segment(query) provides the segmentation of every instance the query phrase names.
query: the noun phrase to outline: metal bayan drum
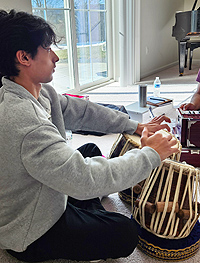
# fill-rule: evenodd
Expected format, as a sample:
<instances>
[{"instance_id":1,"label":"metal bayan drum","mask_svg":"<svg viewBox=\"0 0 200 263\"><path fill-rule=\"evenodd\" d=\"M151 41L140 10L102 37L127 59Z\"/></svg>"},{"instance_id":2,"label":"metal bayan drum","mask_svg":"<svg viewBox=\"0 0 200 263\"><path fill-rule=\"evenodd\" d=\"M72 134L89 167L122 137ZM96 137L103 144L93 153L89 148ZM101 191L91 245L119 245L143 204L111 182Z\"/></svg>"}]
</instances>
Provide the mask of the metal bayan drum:
<instances>
[{"instance_id":1,"label":"metal bayan drum","mask_svg":"<svg viewBox=\"0 0 200 263\"><path fill-rule=\"evenodd\" d=\"M117 139L114 143L111 149L109 156L109 158L113 158L116 157L121 156L127 152L128 151L135 148L141 148L141 143L140 139L141 137L137 134L133 134L133 135L122 133L124 134L120 134ZM182 147L179 140L173 135L167 131L165 130L160 130L156 132L162 133L165 136L170 134L176 139L177 143L176 145L180 151L179 153L175 153L168 158L178 161L180 160L181 149Z\"/></svg>"},{"instance_id":2,"label":"metal bayan drum","mask_svg":"<svg viewBox=\"0 0 200 263\"><path fill-rule=\"evenodd\" d=\"M127 152L128 151L132 149L138 148L139 150L141 147L141 143L140 139L141 137L137 134L129 135L131 134L127 134L123 133L125 134L120 134L117 139L114 143L111 149L109 157L110 158L121 156ZM126 203L130 204L132 203L132 199L131 188L128 188L118 193L121 200L125 201ZM178 147L180 151L180 152L174 154L169 157L170 159L179 161L181 152L181 146L180 142L174 137L177 141ZM141 191L142 186L144 183L144 181L134 186L134 198L133 196L134 200ZM170 133L169 132L165 130L161 130L158 132L160 132L164 135L168 135Z\"/></svg>"},{"instance_id":3,"label":"metal bayan drum","mask_svg":"<svg viewBox=\"0 0 200 263\"><path fill-rule=\"evenodd\" d=\"M140 139L141 137L137 134L133 134L133 135L122 133L124 134L120 134L117 139L114 143L111 149L110 153L109 158L112 158L116 157L121 156L127 152L128 151L135 148L141 148L141 143ZM172 155L168 158L179 161L181 152L180 154L180 152ZM161 130L157 132L159 132L163 134L165 136L171 133L165 130ZM177 141L178 148L181 150L181 145L178 139L172 135Z\"/></svg>"},{"instance_id":4,"label":"metal bayan drum","mask_svg":"<svg viewBox=\"0 0 200 263\"><path fill-rule=\"evenodd\" d=\"M123 133L124 134L120 134L117 139L114 143L111 149L110 153L109 158L113 158L116 157L121 156L129 150L136 148L141 148L140 137L140 136L136 134L132 135Z\"/></svg>"}]
</instances>

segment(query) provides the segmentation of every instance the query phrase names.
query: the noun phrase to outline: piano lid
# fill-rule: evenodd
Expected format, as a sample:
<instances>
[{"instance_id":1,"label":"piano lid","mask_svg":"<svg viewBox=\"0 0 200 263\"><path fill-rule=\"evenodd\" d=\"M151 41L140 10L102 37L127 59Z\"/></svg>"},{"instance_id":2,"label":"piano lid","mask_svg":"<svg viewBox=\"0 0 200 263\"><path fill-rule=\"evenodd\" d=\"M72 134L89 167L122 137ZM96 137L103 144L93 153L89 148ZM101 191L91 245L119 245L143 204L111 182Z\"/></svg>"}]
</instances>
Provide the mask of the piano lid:
<instances>
[{"instance_id":1,"label":"piano lid","mask_svg":"<svg viewBox=\"0 0 200 263\"><path fill-rule=\"evenodd\" d=\"M188 38L192 35L199 35L200 33L200 10L194 10L198 1L199 0L195 0L192 10L193 11L177 12L175 16L176 20L176 22L172 29L172 37L173 35L176 39L176 40L180 41L184 39L190 39Z\"/></svg>"}]
</instances>

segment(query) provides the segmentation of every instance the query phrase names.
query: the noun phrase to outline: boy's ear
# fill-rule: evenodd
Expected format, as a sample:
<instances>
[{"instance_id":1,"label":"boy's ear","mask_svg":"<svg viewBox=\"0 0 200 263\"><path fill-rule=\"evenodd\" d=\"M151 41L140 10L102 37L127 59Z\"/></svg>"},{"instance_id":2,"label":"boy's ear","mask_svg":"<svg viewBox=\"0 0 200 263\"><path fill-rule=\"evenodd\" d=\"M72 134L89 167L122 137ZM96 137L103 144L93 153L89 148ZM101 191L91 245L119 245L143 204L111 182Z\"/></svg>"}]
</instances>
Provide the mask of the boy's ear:
<instances>
[{"instance_id":1,"label":"boy's ear","mask_svg":"<svg viewBox=\"0 0 200 263\"><path fill-rule=\"evenodd\" d=\"M30 55L26 52L22 50L18 50L16 53L16 56L17 62L21 64L22 65L24 65L29 66L30 64Z\"/></svg>"}]
</instances>

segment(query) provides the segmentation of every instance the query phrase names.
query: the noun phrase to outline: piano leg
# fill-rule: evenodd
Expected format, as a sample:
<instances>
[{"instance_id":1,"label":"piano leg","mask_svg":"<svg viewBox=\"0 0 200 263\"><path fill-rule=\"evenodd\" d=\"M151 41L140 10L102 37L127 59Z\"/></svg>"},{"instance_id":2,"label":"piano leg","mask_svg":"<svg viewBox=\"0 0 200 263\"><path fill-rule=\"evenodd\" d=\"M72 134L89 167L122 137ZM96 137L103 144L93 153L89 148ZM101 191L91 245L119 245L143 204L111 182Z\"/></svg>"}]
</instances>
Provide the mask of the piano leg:
<instances>
[{"instance_id":1,"label":"piano leg","mask_svg":"<svg viewBox=\"0 0 200 263\"><path fill-rule=\"evenodd\" d=\"M179 42L179 46L178 44L179 48L179 76L182 76L184 72L185 61L186 47L186 43L188 42Z\"/></svg>"},{"instance_id":2,"label":"piano leg","mask_svg":"<svg viewBox=\"0 0 200 263\"><path fill-rule=\"evenodd\" d=\"M189 70L191 70L192 60L193 54L193 50L190 49L190 59L189 66Z\"/></svg>"},{"instance_id":3,"label":"piano leg","mask_svg":"<svg viewBox=\"0 0 200 263\"><path fill-rule=\"evenodd\" d=\"M185 63L184 67L187 68L187 64L188 54L188 49L186 47L185 56Z\"/></svg>"}]
</instances>

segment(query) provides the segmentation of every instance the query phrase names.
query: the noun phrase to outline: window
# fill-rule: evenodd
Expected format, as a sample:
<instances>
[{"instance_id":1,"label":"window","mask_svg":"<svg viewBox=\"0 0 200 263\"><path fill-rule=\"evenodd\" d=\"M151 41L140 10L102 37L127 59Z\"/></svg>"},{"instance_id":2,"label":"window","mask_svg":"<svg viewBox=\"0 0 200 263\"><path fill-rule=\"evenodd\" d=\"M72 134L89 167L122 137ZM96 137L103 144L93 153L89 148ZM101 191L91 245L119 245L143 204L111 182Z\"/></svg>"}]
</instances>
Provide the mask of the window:
<instances>
[{"instance_id":1,"label":"window","mask_svg":"<svg viewBox=\"0 0 200 263\"><path fill-rule=\"evenodd\" d=\"M32 0L32 6L33 14L42 17L52 25L58 37L62 37L57 49L53 47L60 59L60 60L57 64L56 72L54 74L54 79L52 83L57 91L61 93L66 92L71 89L75 89L76 92L84 89L104 82L109 80L108 51L107 30L108 10L106 0Z\"/></svg>"}]
</instances>

